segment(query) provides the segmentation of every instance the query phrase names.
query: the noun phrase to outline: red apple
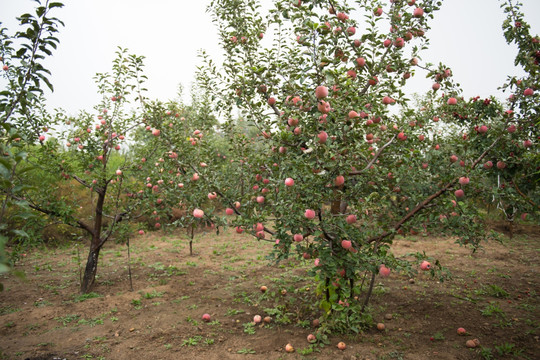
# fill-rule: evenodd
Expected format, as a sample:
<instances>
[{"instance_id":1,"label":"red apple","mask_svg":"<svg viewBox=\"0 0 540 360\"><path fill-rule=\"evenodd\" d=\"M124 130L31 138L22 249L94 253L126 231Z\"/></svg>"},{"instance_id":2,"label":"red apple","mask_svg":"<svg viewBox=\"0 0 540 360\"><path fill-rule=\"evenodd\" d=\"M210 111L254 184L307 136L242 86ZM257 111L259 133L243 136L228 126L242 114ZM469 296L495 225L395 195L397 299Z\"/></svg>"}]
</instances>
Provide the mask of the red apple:
<instances>
[{"instance_id":1,"label":"red apple","mask_svg":"<svg viewBox=\"0 0 540 360\"><path fill-rule=\"evenodd\" d=\"M346 344L344 342L340 342L337 344L337 348L341 350L345 350L346 348Z\"/></svg>"},{"instance_id":2,"label":"red apple","mask_svg":"<svg viewBox=\"0 0 540 360\"><path fill-rule=\"evenodd\" d=\"M456 105L457 103L457 99L453 97L450 97L447 102L448 105Z\"/></svg>"},{"instance_id":3,"label":"red apple","mask_svg":"<svg viewBox=\"0 0 540 360\"><path fill-rule=\"evenodd\" d=\"M318 135L319 143L323 144L327 141L328 135L325 131L321 131Z\"/></svg>"},{"instance_id":4,"label":"red apple","mask_svg":"<svg viewBox=\"0 0 540 360\"><path fill-rule=\"evenodd\" d=\"M292 353L296 350L294 348L291 344L287 344L285 347L285 351L288 353Z\"/></svg>"},{"instance_id":5,"label":"red apple","mask_svg":"<svg viewBox=\"0 0 540 360\"><path fill-rule=\"evenodd\" d=\"M356 59L356 61L358 65L358 66L362 67L365 66L366 60L362 57L360 57Z\"/></svg>"},{"instance_id":6,"label":"red apple","mask_svg":"<svg viewBox=\"0 0 540 360\"><path fill-rule=\"evenodd\" d=\"M490 161L486 161L488 162L484 163L483 167L486 169L491 169L493 167L493 163Z\"/></svg>"},{"instance_id":7,"label":"red apple","mask_svg":"<svg viewBox=\"0 0 540 360\"><path fill-rule=\"evenodd\" d=\"M470 180L468 177L460 177L459 179L459 183L462 185L466 185L469 184Z\"/></svg>"},{"instance_id":8,"label":"red apple","mask_svg":"<svg viewBox=\"0 0 540 360\"><path fill-rule=\"evenodd\" d=\"M211 318L209 314L206 313L202 315L202 320L206 322L209 322Z\"/></svg>"},{"instance_id":9,"label":"red apple","mask_svg":"<svg viewBox=\"0 0 540 360\"><path fill-rule=\"evenodd\" d=\"M421 270L427 271L427 270L431 269L431 264L427 261L423 261L420 265Z\"/></svg>"},{"instance_id":10,"label":"red apple","mask_svg":"<svg viewBox=\"0 0 540 360\"><path fill-rule=\"evenodd\" d=\"M382 101L384 105L394 104L395 102L395 100L388 96L384 96Z\"/></svg>"},{"instance_id":11,"label":"red apple","mask_svg":"<svg viewBox=\"0 0 540 360\"><path fill-rule=\"evenodd\" d=\"M463 190L461 189L459 189L454 192L454 193L456 197L457 198L461 198L465 196L463 195L465 195Z\"/></svg>"},{"instance_id":12,"label":"red apple","mask_svg":"<svg viewBox=\"0 0 540 360\"><path fill-rule=\"evenodd\" d=\"M232 215L234 214L234 210L231 208L226 208L226 215Z\"/></svg>"},{"instance_id":13,"label":"red apple","mask_svg":"<svg viewBox=\"0 0 540 360\"><path fill-rule=\"evenodd\" d=\"M314 219L316 214L314 210L310 209L306 209L304 214L306 218L312 220L310 219Z\"/></svg>"},{"instance_id":14,"label":"red apple","mask_svg":"<svg viewBox=\"0 0 540 360\"><path fill-rule=\"evenodd\" d=\"M424 13L424 10L422 8L418 7L419 8L415 8L415 10L413 12L413 16L417 18L423 17Z\"/></svg>"},{"instance_id":15,"label":"red apple","mask_svg":"<svg viewBox=\"0 0 540 360\"><path fill-rule=\"evenodd\" d=\"M343 185L345 181L344 176L340 175L336 177L334 182L335 184L335 186L339 187Z\"/></svg>"},{"instance_id":16,"label":"red apple","mask_svg":"<svg viewBox=\"0 0 540 360\"><path fill-rule=\"evenodd\" d=\"M357 219L356 215L352 214L346 217L346 221L348 224L352 224L356 222L357 220Z\"/></svg>"},{"instance_id":17,"label":"red apple","mask_svg":"<svg viewBox=\"0 0 540 360\"><path fill-rule=\"evenodd\" d=\"M144 233L144 230L140 230L138 231L139 235L144 235L145 231Z\"/></svg>"},{"instance_id":18,"label":"red apple","mask_svg":"<svg viewBox=\"0 0 540 360\"><path fill-rule=\"evenodd\" d=\"M294 184L294 180L291 178L286 178L285 181L285 185L289 187L292 187Z\"/></svg>"},{"instance_id":19,"label":"red apple","mask_svg":"<svg viewBox=\"0 0 540 360\"><path fill-rule=\"evenodd\" d=\"M461 327L457 329L457 330L458 335L462 335L460 336L466 335L467 332L466 331L464 328Z\"/></svg>"},{"instance_id":20,"label":"red apple","mask_svg":"<svg viewBox=\"0 0 540 360\"><path fill-rule=\"evenodd\" d=\"M451 155L450 157L450 161L453 163L455 163L458 159L459 158L455 155Z\"/></svg>"},{"instance_id":21,"label":"red apple","mask_svg":"<svg viewBox=\"0 0 540 360\"><path fill-rule=\"evenodd\" d=\"M276 104L276 99L274 97L270 97L267 102L268 102L269 105L272 106Z\"/></svg>"},{"instance_id":22,"label":"red apple","mask_svg":"<svg viewBox=\"0 0 540 360\"><path fill-rule=\"evenodd\" d=\"M307 341L310 343L314 343L316 342L316 338L315 335L311 334L310 333L307 337Z\"/></svg>"},{"instance_id":23,"label":"red apple","mask_svg":"<svg viewBox=\"0 0 540 360\"><path fill-rule=\"evenodd\" d=\"M349 240L342 240L341 245L343 248L347 250L351 248L352 246L352 242Z\"/></svg>"},{"instance_id":24,"label":"red apple","mask_svg":"<svg viewBox=\"0 0 540 360\"><path fill-rule=\"evenodd\" d=\"M318 86L315 91L315 96L316 94L317 99L322 99L327 97L329 93L328 90L329 89L325 86Z\"/></svg>"},{"instance_id":25,"label":"red apple","mask_svg":"<svg viewBox=\"0 0 540 360\"><path fill-rule=\"evenodd\" d=\"M391 270L388 268L383 264L382 264L379 269L379 275L383 277L388 277L390 274Z\"/></svg>"},{"instance_id":26,"label":"red apple","mask_svg":"<svg viewBox=\"0 0 540 360\"><path fill-rule=\"evenodd\" d=\"M524 90L523 94L526 96L530 96L534 94L534 90L532 88L528 88Z\"/></svg>"},{"instance_id":27,"label":"red apple","mask_svg":"<svg viewBox=\"0 0 540 360\"><path fill-rule=\"evenodd\" d=\"M193 212L193 216L196 218L203 218L204 214L203 210L195 208Z\"/></svg>"},{"instance_id":28,"label":"red apple","mask_svg":"<svg viewBox=\"0 0 540 360\"><path fill-rule=\"evenodd\" d=\"M294 234L293 239L295 240L293 241L300 242L303 240L303 235L301 234Z\"/></svg>"},{"instance_id":29,"label":"red apple","mask_svg":"<svg viewBox=\"0 0 540 360\"><path fill-rule=\"evenodd\" d=\"M506 168L506 164L502 161L498 161L496 165L498 169L502 170L502 169Z\"/></svg>"}]
</instances>

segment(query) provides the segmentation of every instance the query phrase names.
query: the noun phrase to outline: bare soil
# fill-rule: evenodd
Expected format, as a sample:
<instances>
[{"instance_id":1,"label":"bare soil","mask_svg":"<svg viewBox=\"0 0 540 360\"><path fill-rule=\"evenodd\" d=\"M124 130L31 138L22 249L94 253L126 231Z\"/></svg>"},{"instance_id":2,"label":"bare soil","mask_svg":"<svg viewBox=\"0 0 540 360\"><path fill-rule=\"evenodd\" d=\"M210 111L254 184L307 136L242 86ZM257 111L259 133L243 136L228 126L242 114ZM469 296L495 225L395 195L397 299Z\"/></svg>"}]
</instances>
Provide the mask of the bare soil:
<instances>
[{"instance_id":1,"label":"bare soil","mask_svg":"<svg viewBox=\"0 0 540 360\"><path fill-rule=\"evenodd\" d=\"M157 232L131 239L131 268L134 292L130 290L126 245L108 243L101 254L97 285L90 296L81 297L78 293L80 271L87 249L83 246L36 250L30 253L16 266L16 270L25 274L24 280L11 273L0 277L5 289L0 295L0 359L345 359L537 359L540 354L539 270L540 226L516 226L512 240L503 235L504 243L490 242L473 255L469 249L455 245L451 238L417 236L397 239L393 248L396 255L421 251L440 260L452 273L452 279L442 283L424 273L418 273L413 282L408 276L394 272L387 278L378 278L371 304L375 322L384 322L387 330L379 331L374 327L358 335L332 334L326 347L311 347L305 337L316 330L309 325L318 314L298 304L311 298L313 290L305 277L306 267L302 262L290 261L270 267L265 258L272 245L226 229L220 236L207 232L196 235L194 244L195 256L189 256L188 238L182 233ZM272 323L263 325L252 323L254 314L272 315ZM475 349L466 348L465 341L478 338L482 347ZM289 355L284 349L288 342L297 350ZM348 345L343 352L335 347L342 340ZM202 322L203 313L211 314L211 322ZM459 327L467 329L466 337L456 334ZM262 284L269 288L264 295L258 290Z\"/></svg>"}]
</instances>

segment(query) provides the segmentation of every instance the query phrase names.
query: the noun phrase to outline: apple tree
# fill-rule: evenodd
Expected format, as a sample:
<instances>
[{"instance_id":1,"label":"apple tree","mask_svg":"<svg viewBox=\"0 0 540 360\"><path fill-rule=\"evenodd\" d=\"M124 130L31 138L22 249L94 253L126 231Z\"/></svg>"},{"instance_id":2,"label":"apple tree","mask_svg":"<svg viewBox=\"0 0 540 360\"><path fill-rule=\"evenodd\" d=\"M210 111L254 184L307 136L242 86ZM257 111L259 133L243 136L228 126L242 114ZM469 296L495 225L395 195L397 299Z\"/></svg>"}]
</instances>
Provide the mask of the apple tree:
<instances>
[{"instance_id":1,"label":"apple tree","mask_svg":"<svg viewBox=\"0 0 540 360\"><path fill-rule=\"evenodd\" d=\"M79 229L90 238L89 252L81 285L81 293L87 293L92 289L97 271L100 250L106 242L114 236L120 222L127 219L140 203L140 199L133 195L137 187L141 171L128 149L135 146L134 134L138 127L143 126L142 109L135 106L144 100L142 95L144 91L143 58L135 55L129 55L125 49L118 49L111 73L101 73L96 75L96 80L102 100L95 108L95 113L82 112L75 116L68 116L60 112L55 115L53 120L57 136L43 137L38 148L32 147L32 153L27 162L42 173L41 178L20 176L22 183L32 183L34 187L24 192L24 196L31 208L52 218Z\"/></svg>"},{"instance_id":2,"label":"apple tree","mask_svg":"<svg viewBox=\"0 0 540 360\"><path fill-rule=\"evenodd\" d=\"M47 118L40 112L43 107L45 87L52 91L53 87L49 79L50 71L44 67L43 61L54 52L59 42L55 35L63 24L61 20L53 16L55 9L63 7L62 2L46 1L38 1L33 13L25 13L17 18L20 24L19 30L13 35L0 22L0 61L2 68L0 72L0 82L2 86L0 93L0 190L0 272L6 271L9 267L8 256L5 252L4 247L8 239L20 239L29 237L20 224L29 219L32 215L25 200L19 197L29 184L17 180L28 154L25 150L26 145L42 140L42 134L48 130Z\"/></svg>"},{"instance_id":3,"label":"apple tree","mask_svg":"<svg viewBox=\"0 0 540 360\"><path fill-rule=\"evenodd\" d=\"M429 22L441 1L392 1L385 3L373 1L322 1L276 1L265 22L256 1L214 0L208 8L218 28L226 58L220 70L206 57L207 90L214 95L217 112L226 120L224 128L238 130L233 118L235 111L258 132L247 159L242 159L250 183L245 192L229 193L227 197L242 204L233 223L260 238L274 242L273 257L278 261L293 256L306 259L312 263L311 273L318 282L319 307L342 329L359 322L370 299L376 276L388 276L392 270L411 272L419 265L421 269L443 276L445 270L437 260L433 265L421 252L412 257L398 259L390 252L395 235L439 230L443 224L456 233L460 242L476 246L487 236L478 220L479 214L469 199L478 194L467 189L469 177L480 177L480 166L504 140L502 128L511 122L509 114L500 107L478 107L478 102L462 100L459 87L452 80L452 71L442 64L422 64L421 56L428 43ZM420 72L434 80L424 104L419 107L406 95L407 80ZM499 129L491 133L471 131L483 121ZM232 148L241 147L244 137L229 135Z\"/></svg>"}]
</instances>

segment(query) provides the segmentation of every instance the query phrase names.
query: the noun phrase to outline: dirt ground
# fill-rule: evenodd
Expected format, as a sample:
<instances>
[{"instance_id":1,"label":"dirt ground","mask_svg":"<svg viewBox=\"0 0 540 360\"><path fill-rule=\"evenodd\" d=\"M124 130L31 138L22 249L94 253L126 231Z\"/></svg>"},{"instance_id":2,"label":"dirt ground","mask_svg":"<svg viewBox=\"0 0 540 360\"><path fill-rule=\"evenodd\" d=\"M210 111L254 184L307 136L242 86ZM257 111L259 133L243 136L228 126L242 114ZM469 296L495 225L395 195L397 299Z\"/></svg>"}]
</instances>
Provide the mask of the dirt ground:
<instances>
[{"instance_id":1,"label":"dirt ground","mask_svg":"<svg viewBox=\"0 0 540 360\"><path fill-rule=\"evenodd\" d=\"M424 273L418 273L413 284L409 277L394 272L387 278L378 278L371 304L375 322L385 322L386 330L380 331L374 327L358 335L331 335L326 346L310 346L305 337L315 331L310 323L318 314L301 311L299 297L309 301L312 291L305 277L306 267L300 262L290 261L279 266L269 266L265 258L272 244L226 230L219 236L211 232L197 234L194 245L195 256L189 256L188 240L184 233L169 234L158 232L131 239L131 267L134 291L130 291L126 245L108 243L101 254L97 285L91 295L78 295L80 269L87 250L85 246L35 250L27 255L15 268L25 274L24 280L12 274L0 276L5 289L0 295L0 359L355 359L538 359L540 355L539 259L540 226L517 227L513 240L505 237L503 244L491 242L472 256L470 249L457 246L452 239L435 237L410 237L397 239L393 249L397 255L421 251L440 260L451 271L453 279L441 283ZM255 314L273 317L269 324L252 324ZM467 349L464 342L475 337L480 340L481 348ZM295 353L286 353L284 349L288 342L296 348ZM348 345L344 351L337 349L336 344L342 340ZM467 335L459 336L456 330L460 327L467 329ZM205 312L211 316L210 323L200 319ZM262 284L269 288L264 294L258 290Z\"/></svg>"}]
</instances>

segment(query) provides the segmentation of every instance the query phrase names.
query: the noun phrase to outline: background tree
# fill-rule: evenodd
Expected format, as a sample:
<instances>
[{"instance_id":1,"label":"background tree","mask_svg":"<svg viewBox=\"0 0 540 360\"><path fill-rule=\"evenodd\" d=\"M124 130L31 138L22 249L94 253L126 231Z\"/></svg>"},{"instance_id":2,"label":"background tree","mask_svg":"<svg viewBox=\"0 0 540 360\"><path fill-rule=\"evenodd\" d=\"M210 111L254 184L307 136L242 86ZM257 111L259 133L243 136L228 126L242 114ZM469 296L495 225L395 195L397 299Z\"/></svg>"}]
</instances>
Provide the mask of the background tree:
<instances>
[{"instance_id":1,"label":"background tree","mask_svg":"<svg viewBox=\"0 0 540 360\"><path fill-rule=\"evenodd\" d=\"M3 89L0 93L0 171L1 206L0 211L0 273L9 269L8 257L3 248L9 239L28 238L28 234L18 225L22 221L27 221L32 216L25 201L19 197L28 185L17 181L17 175L20 171L20 167L27 157L27 153L24 149L25 145L38 141L42 141L41 134L47 131L47 118L42 112L44 99L43 94L43 84L52 91L53 87L49 80L50 72L43 66L43 62L56 48L59 42L55 36L63 22L51 15L55 8L60 8L64 4L47 0L42 4L39 0L34 14L26 13L18 17L21 28L14 35L8 34L8 29L0 25L0 61L2 65L1 74Z\"/></svg>"}]
</instances>

